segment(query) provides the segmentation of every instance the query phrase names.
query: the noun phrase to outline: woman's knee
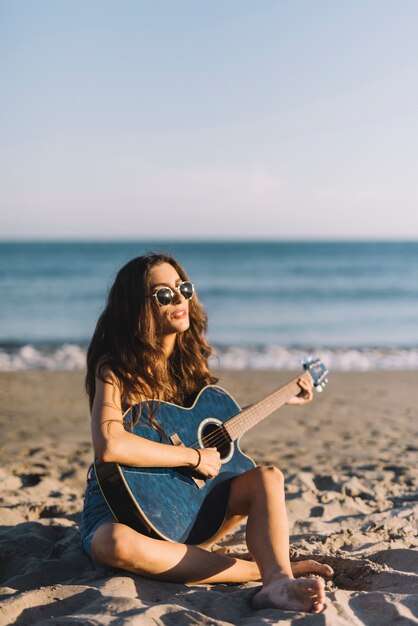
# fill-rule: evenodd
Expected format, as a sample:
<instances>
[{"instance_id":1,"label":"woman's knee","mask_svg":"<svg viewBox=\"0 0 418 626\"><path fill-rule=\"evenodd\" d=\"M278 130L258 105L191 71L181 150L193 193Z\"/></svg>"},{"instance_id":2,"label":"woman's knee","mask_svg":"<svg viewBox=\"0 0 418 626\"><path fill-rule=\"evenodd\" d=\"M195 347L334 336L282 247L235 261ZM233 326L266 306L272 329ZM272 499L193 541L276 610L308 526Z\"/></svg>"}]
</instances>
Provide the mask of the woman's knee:
<instances>
[{"instance_id":1,"label":"woman's knee","mask_svg":"<svg viewBox=\"0 0 418 626\"><path fill-rule=\"evenodd\" d=\"M257 499L261 496L271 497L275 498L284 496L284 478L283 474L278 468L271 466L260 466L246 472L235 479L232 485L229 503L231 514L236 515L248 515L250 509L255 499Z\"/></svg>"},{"instance_id":2,"label":"woman's knee","mask_svg":"<svg viewBox=\"0 0 418 626\"><path fill-rule=\"evenodd\" d=\"M282 488L284 485L284 476L281 470L274 466L260 466L255 468L256 480L260 483L267 488L271 486L276 489L277 487Z\"/></svg>"},{"instance_id":3,"label":"woman's knee","mask_svg":"<svg viewBox=\"0 0 418 626\"><path fill-rule=\"evenodd\" d=\"M132 552L131 536L132 530L121 524L112 523L110 524L105 524L98 529L93 537L92 546L92 556L97 563L114 567L122 567L128 562Z\"/></svg>"},{"instance_id":4,"label":"woman's knee","mask_svg":"<svg viewBox=\"0 0 418 626\"><path fill-rule=\"evenodd\" d=\"M284 476L281 470L274 466L258 466L252 470L254 477L257 481L268 482L284 482Z\"/></svg>"},{"instance_id":5,"label":"woman's knee","mask_svg":"<svg viewBox=\"0 0 418 626\"><path fill-rule=\"evenodd\" d=\"M257 466L257 467L243 474L239 477L243 490L259 492L260 488L267 488L271 486L275 489L284 487L284 475L279 468L272 466Z\"/></svg>"}]
</instances>

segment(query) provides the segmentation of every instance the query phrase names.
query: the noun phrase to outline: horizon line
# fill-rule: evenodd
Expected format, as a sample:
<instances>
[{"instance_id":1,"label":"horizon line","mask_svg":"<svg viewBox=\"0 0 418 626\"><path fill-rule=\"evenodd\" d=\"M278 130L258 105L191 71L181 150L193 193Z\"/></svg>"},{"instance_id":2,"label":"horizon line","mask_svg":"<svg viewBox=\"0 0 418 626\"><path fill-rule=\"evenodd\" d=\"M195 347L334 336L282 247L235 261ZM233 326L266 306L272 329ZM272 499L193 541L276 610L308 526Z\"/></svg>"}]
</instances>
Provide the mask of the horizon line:
<instances>
[{"instance_id":1,"label":"horizon line","mask_svg":"<svg viewBox=\"0 0 418 626\"><path fill-rule=\"evenodd\" d=\"M181 244L208 243L212 244L217 243L307 243L333 243L337 242L346 243L418 243L418 236L379 237L360 236L352 237L333 236L325 237L282 237L278 238L266 237L251 238L247 237L203 237L199 236L186 238L178 237L133 237L66 237L59 236L55 237L0 237L0 244L27 243L95 243L99 244L116 243L166 243Z\"/></svg>"}]
</instances>

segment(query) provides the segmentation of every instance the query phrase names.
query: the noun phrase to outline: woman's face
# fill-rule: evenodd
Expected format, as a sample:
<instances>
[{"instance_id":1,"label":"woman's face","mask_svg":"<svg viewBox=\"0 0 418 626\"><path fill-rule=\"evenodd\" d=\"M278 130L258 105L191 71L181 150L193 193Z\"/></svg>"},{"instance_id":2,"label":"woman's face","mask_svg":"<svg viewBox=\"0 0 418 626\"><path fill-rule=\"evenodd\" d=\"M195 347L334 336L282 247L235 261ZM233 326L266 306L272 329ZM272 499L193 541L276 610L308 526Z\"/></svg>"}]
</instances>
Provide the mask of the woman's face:
<instances>
[{"instance_id":1,"label":"woman's face","mask_svg":"<svg viewBox=\"0 0 418 626\"><path fill-rule=\"evenodd\" d=\"M154 308L157 320L159 320L161 329L161 335L166 336L173 335L183 332L188 329L190 324L189 317L189 301L180 293L175 288L183 281L177 271L171 264L164 262L151 268L148 274L149 291L150 295L154 294L159 287L169 287L173 290L174 296L170 304L161 306L154 297L155 303Z\"/></svg>"}]
</instances>

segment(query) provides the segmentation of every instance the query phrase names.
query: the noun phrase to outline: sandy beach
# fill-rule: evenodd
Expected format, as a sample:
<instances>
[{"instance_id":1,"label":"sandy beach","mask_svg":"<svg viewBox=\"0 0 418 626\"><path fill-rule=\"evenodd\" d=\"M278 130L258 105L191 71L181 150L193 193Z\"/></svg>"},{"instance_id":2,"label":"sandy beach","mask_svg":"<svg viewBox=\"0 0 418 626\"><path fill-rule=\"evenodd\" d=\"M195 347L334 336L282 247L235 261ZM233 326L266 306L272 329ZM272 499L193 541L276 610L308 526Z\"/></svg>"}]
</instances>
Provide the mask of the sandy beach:
<instances>
[{"instance_id":1,"label":"sandy beach","mask_svg":"<svg viewBox=\"0 0 418 626\"><path fill-rule=\"evenodd\" d=\"M284 407L241 439L241 448L259 464L276 464L285 474L293 560L312 557L332 565L336 576L327 583L327 610L319 616L278 610L253 611L249 603L258 584L204 586L155 582L118 571L107 571L95 566L81 550L78 533L86 473L92 459L87 402L82 386L83 372L24 371L0 374L1 412L1 453L0 550L1 556L0 625L69 624L137 625L141 624L220 625L290 624L344 626L360 625L375 626L418 624L418 542L416 520L417 507L418 389L416 372L339 372L331 375L327 389L306 407ZM255 371L219 371L220 383L244 407L293 378L292 372ZM233 553L246 554L242 528L212 549Z\"/></svg>"}]
</instances>

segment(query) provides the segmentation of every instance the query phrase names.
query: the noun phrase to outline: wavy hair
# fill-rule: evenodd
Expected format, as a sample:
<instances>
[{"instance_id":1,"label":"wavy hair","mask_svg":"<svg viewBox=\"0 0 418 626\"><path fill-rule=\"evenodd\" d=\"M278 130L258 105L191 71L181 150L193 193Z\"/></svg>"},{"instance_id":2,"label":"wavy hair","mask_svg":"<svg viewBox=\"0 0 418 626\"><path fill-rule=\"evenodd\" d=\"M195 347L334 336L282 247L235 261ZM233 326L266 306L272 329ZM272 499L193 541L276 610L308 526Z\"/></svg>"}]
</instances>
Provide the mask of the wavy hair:
<instances>
[{"instance_id":1,"label":"wavy hair","mask_svg":"<svg viewBox=\"0 0 418 626\"><path fill-rule=\"evenodd\" d=\"M189 307L190 326L186 331L178 334L173 352L168 358L163 349L154 307L158 306L154 298L150 298L149 271L156 265L168 263L174 267L182 280L189 280L185 270L170 254L150 254L134 258L120 269L109 292L106 306L99 318L87 352L87 370L85 385L91 409L96 387L96 375L105 382L109 380L109 371L119 381L122 399L129 407L152 398L171 402L184 406L190 402L205 385L216 383L218 379L209 371L208 358L213 351L205 337L207 328L207 316L196 295L190 300ZM163 432L156 419L153 411L148 411L150 423L162 437Z\"/></svg>"}]
</instances>

